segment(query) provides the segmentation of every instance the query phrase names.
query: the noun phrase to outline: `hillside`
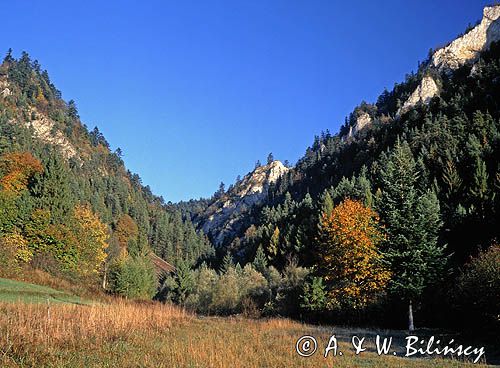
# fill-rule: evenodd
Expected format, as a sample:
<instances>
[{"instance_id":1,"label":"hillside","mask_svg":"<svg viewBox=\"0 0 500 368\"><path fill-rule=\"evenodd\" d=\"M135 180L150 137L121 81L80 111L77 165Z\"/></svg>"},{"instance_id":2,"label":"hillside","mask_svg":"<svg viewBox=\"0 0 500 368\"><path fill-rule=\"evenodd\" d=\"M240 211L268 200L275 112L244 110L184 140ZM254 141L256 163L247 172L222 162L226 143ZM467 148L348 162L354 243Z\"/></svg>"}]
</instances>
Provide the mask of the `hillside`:
<instances>
[{"instance_id":1,"label":"hillside","mask_svg":"<svg viewBox=\"0 0 500 368\"><path fill-rule=\"evenodd\" d=\"M422 323L461 326L487 326L492 330L498 329L498 288L479 291L484 283L498 286L498 247L500 215L500 104L500 5L484 8L482 20L442 48L432 50L416 71L408 74L404 81L383 92L374 103L361 102L348 117L338 133L322 132L294 167L282 172L275 181L266 183L267 190L253 202L253 194L247 197L245 180L237 181L228 191L220 190L209 200L180 203L177 207L213 240L220 260L224 255L223 270L231 260L236 266L250 263L266 277L270 298L267 303L257 301L262 310L294 315L319 314L321 318L352 318L359 323L360 318L387 320L402 326L405 314L413 315L412 304L418 304L418 317ZM381 256L373 255L374 268L362 277L355 251L367 234L355 232L340 236L338 231L352 232L351 219L358 219L360 211L375 220L383 230L382 239L374 243ZM359 307L364 308L379 286L387 292L378 307L395 312L390 316L355 313ZM263 166L246 175L246 179L270 172L271 167ZM389 264L390 281L383 281L383 270L374 264ZM286 284L273 289L276 275ZM367 243L361 254L366 255L372 245ZM372 288L363 289L366 282L371 282Z\"/></svg>"},{"instance_id":2,"label":"hillside","mask_svg":"<svg viewBox=\"0 0 500 368\"><path fill-rule=\"evenodd\" d=\"M134 299L153 299L177 303L190 310L207 315L288 316L305 320L416 329L414 324L471 331L498 338L500 206L500 33L499 29L500 5L485 7L481 21L440 49L432 50L418 68L390 90L384 90L375 103L360 102L336 134L321 132L293 168L269 157L266 165L260 165L226 189L223 184L211 198L173 204L167 203L124 166L119 148L114 153L97 127L91 130L80 120L75 101L66 102L38 62L25 53L15 60L10 50L0 66L0 275L19 279L40 270L62 280Z\"/></svg>"},{"instance_id":3,"label":"hillside","mask_svg":"<svg viewBox=\"0 0 500 368\"><path fill-rule=\"evenodd\" d=\"M400 139L408 143L414 156L419 162L428 187L436 186L445 223L442 234L444 242L450 244L454 253L463 261L478 248L499 235L497 228L498 204L494 198L498 188L498 143L499 91L497 70L500 6L485 7L480 23L442 48L432 51L424 62L419 63L419 71L408 74L404 82L396 84L391 91L385 90L375 103L362 102L350 115L338 133L322 132L294 167L270 185L266 196L243 214L236 212L230 217L216 217L217 221L212 218L214 209L221 207L221 200L216 199L206 205L205 210L196 209L191 216L206 233L213 238L214 234L226 234L214 242L230 249L238 249L234 254L246 254L251 259L259 243L265 248L277 223L287 223L289 219L301 217L290 213L279 215L283 219L270 221L274 224L255 238L244 234L251 227L269 227L267 212L283 205L287 199L298 205L309 193L316 208L321 207L321 198L327 192L337 200L347 194L343 192L361 176L369 182L367 187L373 197L381 187L380 169L387 158L386 153L393 149ZM482 196L490 198L487 208L479 205L473 195L475 179L473 174L484 162L487 178ZM293 243L298 230L290 230L291 234L282 239L283 244ZM230 192L243 191L238 181ZM313 243L313 238L307 238L304 242ZM229 191L222 198L233 196Z\"/></svg>"},{"instance_id":4,"label":"hillside","mask_svg":"<svg viewBox=\"0 0 500 368\"><path fill-rule=\"evenodd\" d=\"M277 180L289 170L279 161L272 161L266 165L257 167L250 173L245 176L226 191L223 190L215 194L213 201L195 221L201 224L202 230L213 239L214 244L219 245L228 237L234 236L240 229L233 229L233 223L238 217L245 216L253 206L262 204L266 201L270 187L277 182Z\"/></svg>"},{"instance_id":5,"label":"hillside","mask_svg":"<svg viewBox=\"0 0 500 368\"><path fill-rule=\"evenodd\" d=\"M193 265L212 254L211 243L188 221L183 220L180 212L167 205L162 198L152 194L149 187L143 185L139 176L127 170L121 158L121 150L111 151L108 143L97 127L90 130L81 121L74 101L65 102L45 71L24 52L17 61L9 51L0 67L0 175L2 187L0 193L0 230L4 266L2 271L3 275L17 274L17 267L31 266L65 278L80 278L87 283L102 284L105 289L118 291L125 294L145 288L150 296L154 295L158 283L152 269L156 263L150 260L153 252L174 265L181 262ZM130 280L120 289L117 283L128 272L143 274L142 285L133 286ZM7 254L14 254L16 259L10 259Z\"/></svg>"}]
</instances>

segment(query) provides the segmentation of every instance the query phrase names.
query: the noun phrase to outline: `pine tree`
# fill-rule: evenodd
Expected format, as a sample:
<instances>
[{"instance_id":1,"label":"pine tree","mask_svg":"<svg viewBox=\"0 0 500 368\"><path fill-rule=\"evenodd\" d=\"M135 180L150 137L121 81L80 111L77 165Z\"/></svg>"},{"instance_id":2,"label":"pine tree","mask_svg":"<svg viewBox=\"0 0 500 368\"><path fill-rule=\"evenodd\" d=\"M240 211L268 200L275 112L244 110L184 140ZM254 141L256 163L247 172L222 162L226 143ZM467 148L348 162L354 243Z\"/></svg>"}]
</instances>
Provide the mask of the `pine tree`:
<instances>
[{"instance_id":1,"label":"pine tree","mask_svg":"<svg viewBox=\"0 0 500 368\"><path fill-rule=\"evenodd\" d=\"M194 288L194 280L192 271L190 268L188 262L182 261L178 263L176 270L176 278L175 276L177 286L176 289L176 298L178 303L183 304Z\"/></svg>"},{"instance_id":2,"label":"pine tree","mask_svg":"<svg viewBox=\"0 0 500 368\"><path fill-rule=\"evenodd\" d=\"M221 268L220 266L219 272L220 274L224 274L228 272L228 270L235 267L233 259L229 252L227 252L222 261Z\"/></svg>"},{"instance_id":3,"label":"pine tree","mask_svg":"<svg viewBox=\"0 0 500 368\"><path fill-rule=\"evenodd\" d=\"M480 208L480 216L484 216L484 205L488 197L488 193L489 189L488 184L488 175L485 162L479 158L477 158L474 172L472 185L470 191L473 196L475 205Z\"/></svg>"},{"instance_id":4,"label":"pine tree","mask_svg":"<svg viewBox=\"0 0 500 368\"><path fill-rule=\"evenodd\" d=\"M328 296L327 290L322 278L320 277L314 276L304 284L303 291L301 297L301 302L300 306L305 309L311 311L321 311L327 306Z\"/></svg>"},{"instance_id":5,"label":"pine tree","mask_svg":"<svg viewBox=\"0 0 500 368\"><path fill-rule=\"evenodd\" d=\"M262 246L257 247L257 251L253 261L252 264L255 269L256 270L261 273L264 274L267 268L268 264L268 262L264 252Z\"/></svg>"},{"instance_id":6,"label":"pine tree","mask_svg":"<svg viewBox=\"0 0 500 368\"><path fill-rule=\"evenodd\" d=\"M272 153L269 153L268 157L267 158L267 165L271 164L274 161L274 157Z\"/></svg>"},{"instance_id":7,"label":"pine tree","mask_svg":"<svg viewBox=\"0 0 500 368\"><path fill-rule=\"evenodd\" d=\"M272 259L278 254L280 242L280 231L278 227L276 226L270 239L268 247L268 252L270 259Z\"/></svg>"},{"instance_id":8,"label":"pine tree","mask_svg":"<svg viewBox=\"0 0 500 368\"><path fill-rule=\"evenodd\" d=\"M333 211L334 205L333 200L328 190L324 190L321 200L321 204L320 217L324 214L329 214Z\"/></svg>"},{"instance_id":9,"label":"pine tree","mask_svg":"<svg viewBox=\"0 0 500 368\"><path fill-rule=\"evenodd\" d=\"M35 198L35 205L39 208L50 211L51 219L52 223L64 223L69 217L76 201L75 197L71 191L70 182L70 174L66 165L60 155L52 151L44 163L45 167L43 173L35 176L32 191Z\"/></svg>"},{"instance_id":10,"label":"pine tree","mask_svg":"<svg viewBox=\"0 0 500 368\"><path fill-rule=\"evenodd\" d=\"M382 218L388 234L388 238L383 248L386 257L390 264L393 276L390 286L392 293L406 301L409 307L409 329L413 331L413 303L418 302L425 288L437 280L442 271L446 260L443 254L444 247L438 245L437 236L441 225L439 203L434 192L421 193L416 189L419 176L415 160L407 143L398 141L385 164L380 178L383 185L381 198L378 204Z\"/></svg>"}]
</instances>

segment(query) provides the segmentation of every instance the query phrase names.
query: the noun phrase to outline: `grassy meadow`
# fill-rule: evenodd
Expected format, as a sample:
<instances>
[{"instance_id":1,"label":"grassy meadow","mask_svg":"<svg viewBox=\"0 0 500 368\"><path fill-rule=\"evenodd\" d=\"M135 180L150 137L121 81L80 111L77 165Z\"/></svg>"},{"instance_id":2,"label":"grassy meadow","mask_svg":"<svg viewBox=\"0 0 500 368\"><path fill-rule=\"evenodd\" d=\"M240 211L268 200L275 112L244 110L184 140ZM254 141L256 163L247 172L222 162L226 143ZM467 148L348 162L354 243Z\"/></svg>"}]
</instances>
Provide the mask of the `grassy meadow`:
<instances>
[{"instance_id":1,"label":"grassy meadow","mask_svg":"<svg viewBox=\"0 0 500 368\"><path fill-rule=\"evenodd\" d=\"M87 304L91 303L90 301L74 295L70 293L54 289L50 287L33 284L19 281L2 278L0 278L0 302L14 302L37 303L46 303L51 304L58 303Z\"/></svg>"},{"instance_id":2,"label":"grassy meadow","mask_svg":"<svg viewBox=\"0 0 500 368\"><path fill-rule=\"evenodd\" d=\"M197 316L175 306L151 302L133 302L122 300L84 304L72 302L71 296L49 288L2 279L0 293L0 367L170 367L215 367L254 368L267 367L370 367L465 367L480 366L449 359L411 359L388 356L380 357L369 351L355 357L351 346L348 341L350 335L370 336L375 331L335 329L335 333L339 336L339 348L346 353L342 356L323 358L322 351L332 333L332 328L311 326L285 319L254 320L237 317L222 318ZM295 343L299 337L306 334L316 336L320 347L314 356L307 358L298 356L295 350ZM46 296L51 296L51 303L26 303L41 300ZM21 298L15 299L12 291L15 286ZM388 331L383 331L387 335L393 334Z\"/></svg>"}]
</instances>

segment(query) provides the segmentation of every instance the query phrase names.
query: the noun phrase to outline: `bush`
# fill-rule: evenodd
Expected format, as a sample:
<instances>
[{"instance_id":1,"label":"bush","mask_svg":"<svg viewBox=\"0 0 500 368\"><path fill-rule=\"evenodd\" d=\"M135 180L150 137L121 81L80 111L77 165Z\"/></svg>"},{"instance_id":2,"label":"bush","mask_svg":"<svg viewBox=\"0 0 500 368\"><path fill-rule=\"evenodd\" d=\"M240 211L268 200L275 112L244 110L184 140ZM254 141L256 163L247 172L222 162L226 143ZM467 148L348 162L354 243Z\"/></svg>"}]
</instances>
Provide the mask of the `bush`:
<instances>
[{"instance_id":1,"label":"bush","mask_svg":"<svg viewBox=\"0 0 500 368\"><path fill-rule=\"evenodd\" d=\"M17 233L9 233L0 237L0 269L3 276L14 274L19 270L20 266L30 261L33 256L32 252L29 250L27 241L25 240L23 236Z\"/></svg>"},{"instance_id":2,"label":"bush","mask_svg":"<svg viewBox=\"0 0 500 368\"><path fill-rule=\"evenodd\" d=\"M225 273L220 276L215 286L212 299L211 308L215 313L225 315L237 313L239 312L239 307L241 299L241 294L239 276L234 267L230 267Z\"/></svg>"},{"instance_id":3,"label":"bush","mask_svg":"<svg viewBox=\"0 0 500 368\"><path fill-rule=\"evenodd\" d=\"M198 270L192 271L194 285L191 292L186 296L184 306L199 313L208 314L218 314L225 315L241 313L245 313L252 316L256 316L260 314L260 310L264 305L270 294L267 280L261 273L255 270L251 264L247 264L243 269L239 266L230 265L220 274L203 264ZM163 292L165 299L170 300L177 301L178 289L178 283L174 277L172 282L166 281L163 286L164 288Z\"/></svg>"},{"instance_id":4,"label":"bush","mask_svg":"<svg viewBox=\"0 0 500 368\"><path fill-rule=\"evenodd\" d=\"M131 299L150 299L156 294L157 286L157 280L155 272L150 260L145 256L137 256L135 257L128 257L124 260L117 263L113 266L112 275L112 280L113 290L117 293Z\"/></svg>"},{"instance_id":5,"label":"bush","mask_svg":"<svg viewBox=\"0 0 500 368\"><path fill-rule=\"evenodd\" d=\"M469 324L469 327L480 329L490 329L497 332L500 328L500 245L495 244L486 251L482 252L468 264L466 268L458 278L455 296L455 304L468 318L460 318L460 320Z\"/></svg>"}]
</instances>

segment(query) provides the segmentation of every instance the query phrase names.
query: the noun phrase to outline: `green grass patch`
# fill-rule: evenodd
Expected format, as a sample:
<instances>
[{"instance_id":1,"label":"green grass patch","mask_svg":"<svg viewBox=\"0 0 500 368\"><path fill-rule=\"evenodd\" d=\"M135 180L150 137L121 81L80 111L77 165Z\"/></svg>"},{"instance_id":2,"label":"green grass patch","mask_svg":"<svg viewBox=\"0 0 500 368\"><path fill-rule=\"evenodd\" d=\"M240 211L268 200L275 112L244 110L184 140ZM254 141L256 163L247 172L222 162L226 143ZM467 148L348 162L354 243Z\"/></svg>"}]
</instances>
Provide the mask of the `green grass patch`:
<instances>
[{"instance_id":1,"label":"green grass patch","mask_svg":"<svg viewBox=\"0 0 500 368\"><path fill-rule=\"evenodd\" d=\"M92 304L92 301L83 299L77 296L61 291L48 287L24 282L8 279L0 278L0 302L13 302L36 303L49 303L84 304Z\"/></svg>"}]
</instances>

